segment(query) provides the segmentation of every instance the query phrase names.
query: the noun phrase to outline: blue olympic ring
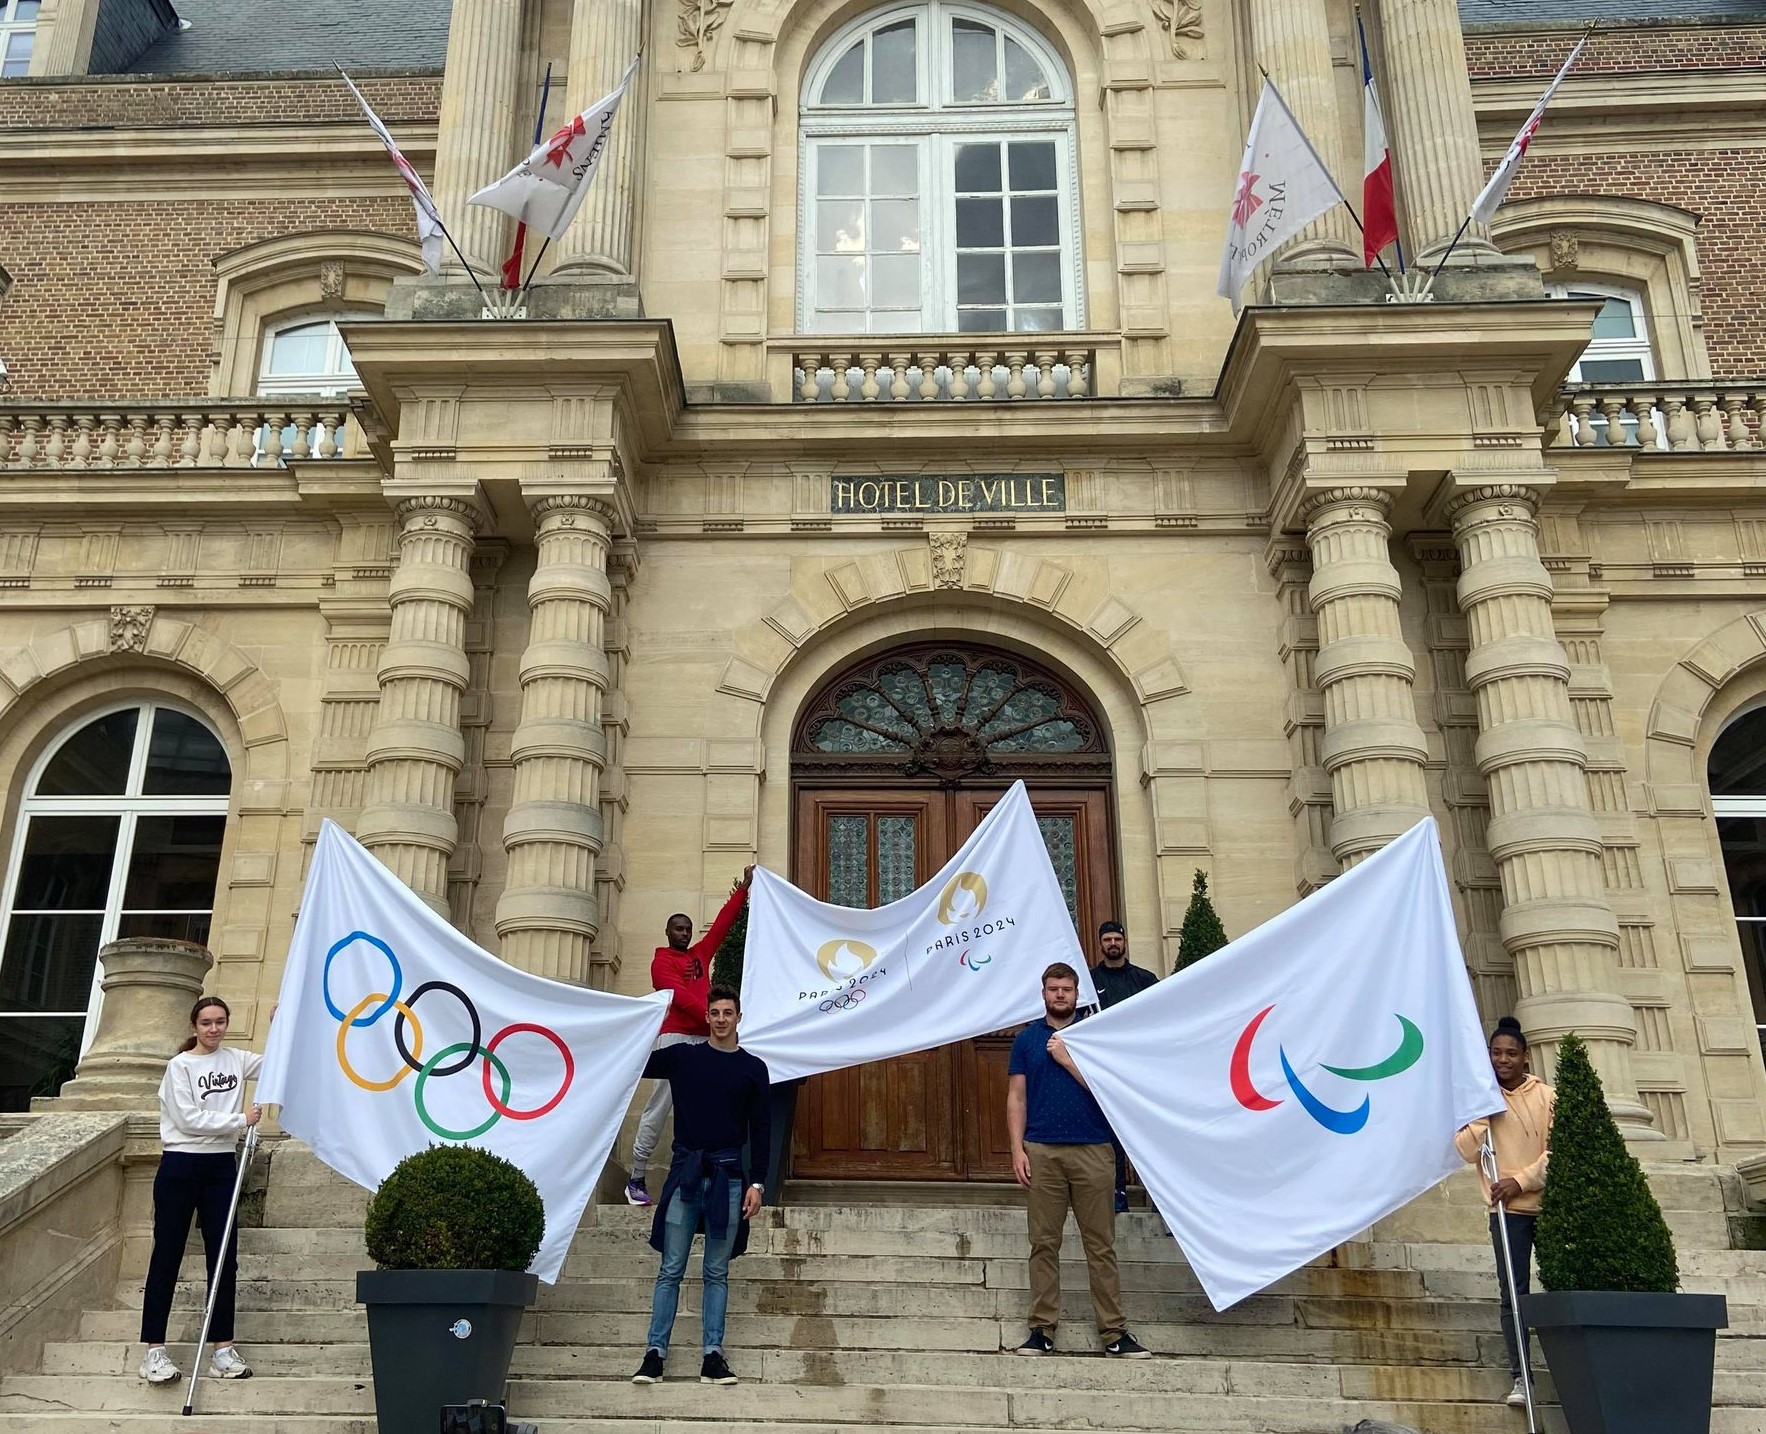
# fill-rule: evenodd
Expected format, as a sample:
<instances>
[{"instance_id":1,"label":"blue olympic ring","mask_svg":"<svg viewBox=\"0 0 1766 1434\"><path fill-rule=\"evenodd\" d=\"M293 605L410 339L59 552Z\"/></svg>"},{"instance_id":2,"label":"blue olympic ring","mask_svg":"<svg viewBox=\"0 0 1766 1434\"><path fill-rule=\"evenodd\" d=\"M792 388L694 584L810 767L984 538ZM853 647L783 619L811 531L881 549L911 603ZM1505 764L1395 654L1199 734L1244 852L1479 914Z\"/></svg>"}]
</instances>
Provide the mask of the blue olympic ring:
<instances>
[{"instance_id":1,"label":"blue olympic ring","mask_svg":"<svg viewBox=\"0 0 1766 1434\"><path fill-rule=\"evenodd\" d=\"M390 992L382 1003L368 1014L360 1017L351 1023L355 1027L372 1026L397 1003L402 989L402 968L392 948L384 941L366 932L358 930L350 933L333 945L327 953L323 969L322 992L324 1001L329 1013L341 1024L347 1019L346 1013L337 1006L330 991L329 978L334 958L345 948L358 940L367 942L381 952L389 961L393 975Z\"/></svg>"}]
</instances>

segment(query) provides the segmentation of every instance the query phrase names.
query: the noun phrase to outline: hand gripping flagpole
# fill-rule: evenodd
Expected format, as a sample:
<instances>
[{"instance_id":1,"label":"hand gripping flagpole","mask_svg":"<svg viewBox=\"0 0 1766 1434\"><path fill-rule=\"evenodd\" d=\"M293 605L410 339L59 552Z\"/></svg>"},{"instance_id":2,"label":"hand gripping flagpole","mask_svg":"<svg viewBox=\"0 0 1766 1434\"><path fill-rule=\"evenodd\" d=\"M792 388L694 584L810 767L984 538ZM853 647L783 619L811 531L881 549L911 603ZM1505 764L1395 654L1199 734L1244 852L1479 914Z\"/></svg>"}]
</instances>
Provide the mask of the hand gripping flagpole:
<instances>
[{"instance_id":1,"label":"hand gripping flagpole","mask_svg":"<svg viewBox=\"0 0 1766 1434\"><path fill-rule=\"evenodd\" d=\"M1528 1334L1521 1307L1521 1301L1511 1250L1505 1202L1496 1200L1497 1225L1500 1235L1502 1275L1507 1291L1519 1360L1528 1424L1528 1434L1538 1434L1528 1342ZM1479 1156L1480 1167L1488 1183L1493 1187L1499 1178L1498 1169L1490 1131L1487 1126Z\"/></svg>"},{"instance_id":2,"label":"hand gripping flagpole","mask_svg":"<svg viewBox=\"0 0 1766 1434\"><path fill-rule=\"evenodd\" d=\"M203 1354L206 1346L215 1306L234 1230L245 1177L255 1153L258 1141L258 1127L254 1125L248 1128L223 1235L209 1282L207 1300L188 1391L182 1414L189 1417L193 1412L196 1388L201 1374Z\"/></svg>"}]
</instances>

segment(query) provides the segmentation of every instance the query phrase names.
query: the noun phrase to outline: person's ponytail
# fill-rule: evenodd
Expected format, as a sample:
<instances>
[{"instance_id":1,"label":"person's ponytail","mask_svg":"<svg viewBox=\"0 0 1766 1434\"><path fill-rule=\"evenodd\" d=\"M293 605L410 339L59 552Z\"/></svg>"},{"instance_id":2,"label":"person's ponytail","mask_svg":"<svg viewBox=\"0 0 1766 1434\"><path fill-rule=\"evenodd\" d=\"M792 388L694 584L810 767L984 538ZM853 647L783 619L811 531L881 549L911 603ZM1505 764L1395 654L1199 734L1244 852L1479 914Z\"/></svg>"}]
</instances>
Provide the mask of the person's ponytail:
<instances>
[{"instance_id":1,"label":"person's ponytail","mask_svg":"<svg viewBox=\"0 0 1766 1434\"><path fill-rule=\"evenodd\" d=\"M230 1018L230 1009L225 1001L218 996L209 995L200 998L191 1009L189 1021L193 1029L192 1033L178 1049L178 1053L186 1053L196 1048L199 1040L194 1032L195 1025L202 1011L211 1007L218 1007Z\"/></svg>"}]
</instances>

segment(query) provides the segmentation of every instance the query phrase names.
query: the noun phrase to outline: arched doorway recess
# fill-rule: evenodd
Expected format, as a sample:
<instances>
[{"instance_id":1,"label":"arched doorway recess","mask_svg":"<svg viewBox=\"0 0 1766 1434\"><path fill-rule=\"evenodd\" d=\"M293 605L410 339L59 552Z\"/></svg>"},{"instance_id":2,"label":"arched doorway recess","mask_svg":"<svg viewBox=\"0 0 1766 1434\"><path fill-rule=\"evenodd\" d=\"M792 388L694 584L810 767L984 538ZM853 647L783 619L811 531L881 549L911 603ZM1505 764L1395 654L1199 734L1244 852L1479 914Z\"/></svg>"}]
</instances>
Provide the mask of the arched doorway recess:
<instances>
[{"instance_id":1,"label":"arched doorway recess","mask_svg":"<svg viewBox=\"0 0 1766 1434\"><path fill-rule=\"evenodd\" d=\"M899 646L851 665L828 681L806 702L793 736L794 880L821 900L867 908L901 898L926 880L950 857L1014 780L1024 779L1077 929L1083 934L1117 912L1118 886L1110 795L1111 757L1104 729L1087 698L1071 682L1025 656L978 644L945 641ZM1004 1113L1009 1031L935 1050L816 1077L803 1091L794 1127L793 1171L798 1177L915 1180L1010 1180Z\"/></svg>"}]
</instances>

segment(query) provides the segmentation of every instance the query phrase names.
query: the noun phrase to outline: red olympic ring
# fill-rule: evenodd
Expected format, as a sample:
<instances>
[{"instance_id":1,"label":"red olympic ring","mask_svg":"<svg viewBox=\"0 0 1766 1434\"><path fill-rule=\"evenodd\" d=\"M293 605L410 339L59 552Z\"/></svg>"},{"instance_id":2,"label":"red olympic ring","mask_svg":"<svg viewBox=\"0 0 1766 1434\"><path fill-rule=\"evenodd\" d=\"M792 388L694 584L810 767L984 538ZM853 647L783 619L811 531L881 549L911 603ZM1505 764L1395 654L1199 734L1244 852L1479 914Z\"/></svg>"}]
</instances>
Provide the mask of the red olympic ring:
<instances>
[{"instance_id":1,"label":"red olympic ring","mask_svg":"<svg viewBox=\"0 0 1766 1434\"><path fill-rule=\"evenodd\" d=\"M544 1037L553 1043L564 1061L564 1077L560 1089L548 1102L534 1109L523 1111L512 1108L494 1094L491 1084L491 1063L487 1058L482 1067L483 1090L487 1101L498 1114L516 1120L536 1119L550 1112L564 1099L574 1081L574 1060L568 1047L556 1033L541 1025L529 1023L515 1023L506 1027L491 1038L485 1047L486 1057L492 1054L506 1037L518 1033L533 1033Z\"/></svg>"}]
</instances>

